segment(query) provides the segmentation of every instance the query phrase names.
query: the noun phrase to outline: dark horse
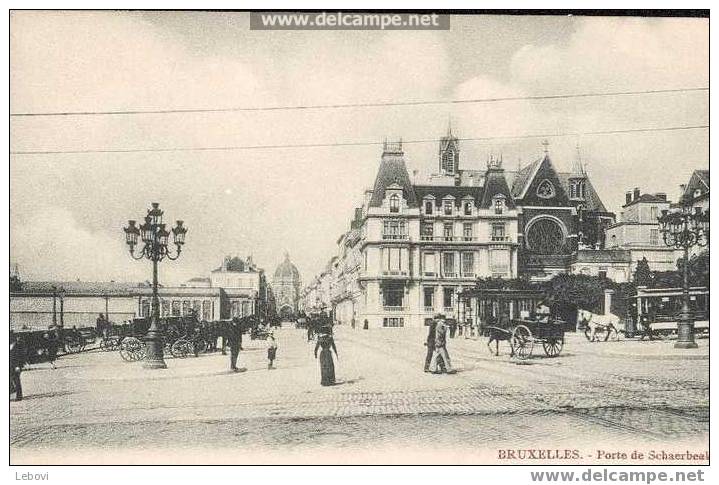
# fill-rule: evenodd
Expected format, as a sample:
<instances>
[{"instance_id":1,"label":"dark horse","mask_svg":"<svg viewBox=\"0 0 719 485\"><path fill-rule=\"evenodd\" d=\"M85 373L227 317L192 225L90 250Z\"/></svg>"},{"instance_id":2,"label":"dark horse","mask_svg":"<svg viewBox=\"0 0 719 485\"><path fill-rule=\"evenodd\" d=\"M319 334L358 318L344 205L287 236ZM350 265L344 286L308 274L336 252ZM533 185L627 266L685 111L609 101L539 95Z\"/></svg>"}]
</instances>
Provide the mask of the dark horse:
<instances>
[{"instance_id":1,"label":"dark horse","mask_svg":"<svg viewBox=\"0 0 719 485\"><path fill-rule=\"evenodd\" d=\"M491 326L489 327L485 327L485 329L489 338L487 344L488 347L491 353L492 351L491 346L492 342L495 342L495 349L494 353L497 357L499 354L498 350L499 348L499 341L508 341L510 348L510 356L514 356L514 349L511 343L512 332L508 330L497 327Z\"/></svg>"},{"instance_id":2,"label":"dark horse","mask_svg":"<svg viewBox=\"0 0 719 485\"><path fill-rule=\"evenodd\" d=\"M487 343L488 349L492 352L491 346L492 342L495 342L495 351L493 352L497 357L499 354L499 341L507 341L510 346L510 356L514 356L514 349L511 343L512 331L508 329L510 325L510 320L508 315L503 315L498 318L491 318L488 326L484 328L486 334L489 338Z\"/></svg>"}]
</instances>

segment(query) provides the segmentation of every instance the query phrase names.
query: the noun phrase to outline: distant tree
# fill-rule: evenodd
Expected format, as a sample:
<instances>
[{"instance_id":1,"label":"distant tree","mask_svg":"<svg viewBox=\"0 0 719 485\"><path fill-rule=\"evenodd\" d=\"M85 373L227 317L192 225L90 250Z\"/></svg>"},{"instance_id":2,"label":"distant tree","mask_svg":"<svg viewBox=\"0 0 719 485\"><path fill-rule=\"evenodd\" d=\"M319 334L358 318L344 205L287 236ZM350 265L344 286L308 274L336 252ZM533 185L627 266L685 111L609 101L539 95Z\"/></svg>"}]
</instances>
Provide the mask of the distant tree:
<instances>
[{"instance_id":1,"label":"distant tree","mask_svg":"<svg viewBox=\"0 0 719 485\"><path fill-rule=\"evenodd\" d=\"M644 256L638 263L634 275L634 283L638 286L650 286L652 283L653 276L647 259Z\"/></svg>"}]
</instances>

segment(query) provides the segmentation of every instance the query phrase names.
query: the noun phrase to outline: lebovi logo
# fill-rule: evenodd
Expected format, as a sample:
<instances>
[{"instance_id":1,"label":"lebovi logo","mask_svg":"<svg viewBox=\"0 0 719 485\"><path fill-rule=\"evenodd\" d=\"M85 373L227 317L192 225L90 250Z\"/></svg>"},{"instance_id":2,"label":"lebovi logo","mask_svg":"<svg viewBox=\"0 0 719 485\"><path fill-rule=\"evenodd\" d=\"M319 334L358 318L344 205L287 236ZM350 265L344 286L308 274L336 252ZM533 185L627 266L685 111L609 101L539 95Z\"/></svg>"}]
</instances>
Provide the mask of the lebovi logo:
<instances>
[{"instance_id":1,"label":"lebovi logo","mask_svg":"<svg viewBox=\"0 0 719 485\"><path fill-rule=\"evenodd\" d=\"M23 473L15 472L15 480L24 481L45 481L49 480L49 472L41 473Z\"/></svg>"}]
</instances>

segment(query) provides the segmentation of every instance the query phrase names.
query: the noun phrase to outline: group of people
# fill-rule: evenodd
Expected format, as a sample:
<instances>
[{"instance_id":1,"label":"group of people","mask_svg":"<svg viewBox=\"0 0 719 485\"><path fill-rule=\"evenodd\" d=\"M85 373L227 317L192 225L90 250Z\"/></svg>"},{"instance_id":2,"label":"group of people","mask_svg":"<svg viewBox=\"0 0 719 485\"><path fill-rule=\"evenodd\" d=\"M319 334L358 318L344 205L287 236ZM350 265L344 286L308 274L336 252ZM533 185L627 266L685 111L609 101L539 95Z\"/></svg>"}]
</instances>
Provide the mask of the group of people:
<instances>
[{"instance_id":1,"label":"group of people","mask_svg":"<svg viewBox=\"0 0 719 485\"><path fill-rule=\"evenodd\" d=\"M451 328L446 318L443 314L437 314L430 322L428 326L428 332L425 344L427 348L424 368L424 372L438 374L445 373L452 374L456 372L451 365L451 360L447 350L447 338Z\"/></svg>"},{"instance_id":2,"label":"group of people","mask_svg":"<svg viewBox=\"0 0 719 485\"><path fill-rule=\"evenodd\" d=\"M224 352L224 339L230 347L230 370L233 372L239 372L240 370L237 366L238 359L240 350L242 350L242 338L243 334L248 328L245 321L239 318L233 318L229 323L222 335L223 341L223 354ZM278 344L272 331L266 335L267 365L268 370L273 369L275 360L277 355Z\"/></svg>"}]
</instances>

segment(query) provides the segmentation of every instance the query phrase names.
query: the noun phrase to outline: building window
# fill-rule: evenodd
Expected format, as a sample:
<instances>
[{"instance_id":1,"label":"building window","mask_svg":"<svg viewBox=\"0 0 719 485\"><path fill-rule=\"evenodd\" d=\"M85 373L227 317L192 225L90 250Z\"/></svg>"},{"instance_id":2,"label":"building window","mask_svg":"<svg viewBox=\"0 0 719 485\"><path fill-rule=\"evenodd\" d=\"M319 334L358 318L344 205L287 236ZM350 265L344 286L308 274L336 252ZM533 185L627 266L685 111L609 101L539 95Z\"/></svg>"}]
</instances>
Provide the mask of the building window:
<instances>
[{"instance_id":1,"label":"building window","mask_svg":"<svg viewBox=\"0 0 719 485\"><path fill-rule=\"evenodd\" d=\"M429 241L433 240L433 235L434 237L433 230L434 228L432 223L423 223L421 227L421 239L424 240Z\"/></svg>"},{"instance_id":2,"label":"building window","mask_svg":"<svg viewBox=\"0 0 719 485\"><path fill-rule=\"evenodd\" d=\"M545 179L539 185L536 192L538 197L545 199L549 199L555 197L555 189L553 185L550 181Z\"/></svg>"},{"instance_id":3,"label":"building window","mask_svg":"<svg viewBox=\"0 0 719 485\"><path fill-rule=\"evenodd\" d=\"M166 316L170 315L170 302L167 300L162 300L161 303L161 314L162 316Z\"/></svg>"},{"instance_id":4,"label":"building window","mask_svg":"<svg viewBox=\"0 0 719 485\"><path fill-rule=\"evenodd\" d=\"M424 204L425 210L425 214L427 215L431 215L433 214L434 202L430 200L426 200Z\"/></svg>"},{"instance_id":5,"label":"building window","mask_svg":"<svg viewBox=\"0 0 719 485\"><path fill-rule=\"evenodd\" d=\"M445 223L443 227L443 232L444 240L449 242L453 241L453 224L451 223Z\"/></svg>"},{"instance_id":6,"label":"building window","mask_svg":"<svg viewBox=\"0 0 719 485\"><path fill-rule=\"evenodd\" d=\"M455 254L451 252L447 252L442 254L443 276L448 277L456 277L455 260Z\"/></svg>"},{"instance_id":7,"label":"building window","mask_svg":"<svg viewBox=\"0 0 719 485\"><path fill-rule=\"evenodd\" d=\"M473 230L472 223L464 223L463 226L463 237L464 241L472 241L473 235Z\"/></svg>"},{"instance_id":8,"label":"building window","mask_svg":"<svg viewBox=\"0 0 719 485\"><path fill-rule=\"evenodd\" d=\"M490 250L490 270L494 277L500 277L506 275L509 270L509 262L510 254L508 250Z\"/></svg>"},{"instance_id":9,"label":"building window","mask_svg":"<svg viewBox=\"0 0 719 485\"><path fill-rule=\"evenodd\" d=\"M388 307L398 308L403 306L404 288L403 286L395 285L389 285L384 287L382 292L383 298L383 306Z\"/></svg>"},{"instance_id":10,"label":"building window","mask_svg":"<svg viewBox=\"0 0 719 485\"><path fill-rule=\"evenodd\" d=\"M462 262L462 277L475 277L474 262L474 253L470 252L464 252L461 254Z\"/></svg>"},{"instance_id":11,"label":"building window","mask_svg":"<svg viewBox=\"0 0 719 485\"><path fill-rule=\"evenodd\" d=\"M383 266L382 267L384 272L392 274L399 274L402 268L402 253L400 248L381 248Z\"/></svg>"},{"instance_id":12,"label":"building window","mask_svg":"<svg viewBox=\"0 0 719 485\"><path fill-rule=\"evenodd\" d=\"M404 325L404 319L401 317L385 317L383 320L383 327L403 327Z\"/></svg>"},{"instance_id":13,"label":"building window","mask_svg":"<svg viewBox=\"0 0 719 485\"><path fill-rule=\"evenodd\" d=\"M238 301L233 301L231 304L231 316L234 317L241 317L240 304Z\"/></svg>"},{"instance_id":14,"label":"building window","mask_svg":"<svg viewBox=\"0 0 719 485\"><path fill-rule=\"evenodd\" d=\"M506 240L505 228L505 224L494 223L496 224L492 224L492 228L491 239L493 242L504 241Z\"/></svg>"},{"instance_id":15,"label":"building window","mask_svg":"<svg viewBox=\"0 0 719 485\"><path fill-rule=\"evenodd\" d=\"M464 211L464 215L469 216L473 215L472 214L472 210L473 202L468 200L464 201L463 205Z\"/></svg>"},{"instance_id":16,"label":"building window","mask_svg":"<svg viewBox=\"0 0 719 485\"><path fill-rule=\"evenodd\" d=\"M431 311L434 306L434 287L424 287L424 307L426 311Z\"/></svg>"},{"instance_id":17,"label":"building window","mask_svg":"<svg viewBox=\"0 0 719 485\"><path fill-rule=\"evenodd\" d=\"M448 215L449 216L453 215L453 206L454 204L452 200L446 199L448 200L443 200L443 211L444 215Z\"/></svg>"},{"instance_id":18,"label":"building window","mask_svg":"<svg viewBox=\"0 0 719 485\"><path fill-rule=\"evenodd\" d=\"M651 222L655 222L657 221L659 216L658 207L656 206L652 206L650 209L650 220Z\"/></svg>"},{"instance_id":19,"label":"building window","mask_svg":"<svg viewBox=\"0 0 719 485\"><path fill-rule=\"evenodd\" d=\"M430 276L436 276L436 258L435 253L423 253L423 271L425 275Z\"/></svg>"},{"instance_id":20,"label":"building window","mask_svg":"<svg viewBox=\"0 0 719 485\"><path fill-rule=\"evenodd\" d=\"M496 198L494 201L494 208L495 214L500 215L503 213L504 205L504 201L500 198Z\"/></svg>"},{"instance_id":21,"label":"building window","mask_svg":"<svg viewBox=\"0 0 719 485\"><path fill-rule=\"evenodd\" d=\"M184 300L182 303L182 315L184 316L188 316L190 313L191 306L190 305L190 301L188 300Z\"/></svg>"},{"instance_id":22,"label":"building window","mask_svg":"<svg viewBox=\"0 0 719 485\"><path fill-rule=\"evenodd\" d=\"M399 197L395 194L390 197L390 212L396 213L399 212Z\"/></svg>"},{"instance_id":23,"label":"building window","mask_svg":"<svg viewBox=\"0 0 719 485\"><path fill-rule=\"evenodd\" d=\"M659 244L659 230L657 229L651 229L650 232L650 245L651 245L655 246Z\"/></svg>"},{"instance_id":24,"label":"building window","mask_svg":"<svg viewBox=\"0 0 719 485\"><path fill-rule=\"evenodd\" d=\"M148 300L143 300L141 306L141 317L150 317L150 301Z\"/></svg>"},{"instance_id":25,"label":"building window","mask_svg":"<svg viewBox=\"0 0 719 485\"><path fill-rule=\"evenodd\" d=\"M455 170L455 153L451 150L446 150L442 155L442 169L448 173L453 174Z\"/></svg>"},{"instance_id":26,"label":"building window","mask_svg":"<svg viewBox=\"0 0 719 485\"><path fill-rule=\"evenodd\" d=\"M701 189L695 189L694 194L694 198L697 198L701 196L702 194L702 193Z\"/></svg>"},{"instance_id":27,"label":"building window","mask_svg":"<svg viewBox=\"0 0 719 485\"><path fill-rule=\"evenodd\" d=\"M202 318L201 309L201 302L198 300L193 300L192 304L192 308L194 313L197 318Z\"/></svg>"},{"instance_id":28,"label":"building window","mask_svg":"<svg viewBox=\"0 0 719 485\"><path fill-rule=\"evenodd\" d=\"M383 226L383 239L395 240L400 239L407 239L406 222L403 220L385 220Z\"/></svg>"},{"instance_id":29,"label":"building window","mask_svg":"<svg viewBox=\"0 0 719 485\"><path fill-rule=\"evenodd\" d=\"M181 314L181 302L178 300L174 300L173 299L171 308L172 314L172 316L180 316Z\"/></svg>"},{"instance_id":30,"label":"building window","mask_svg":"<svg viewBox=\"0 0 719 485\"><path fill-rule=\"evenodd\" d=\"M454 288L444 288L443 291L443 308L446 309L451 309L453 308L454 298Z\"/></svg>"},{"instance_id":31,"label":"building window","mask_svg":"<svg viewBox=\"0 0 719 485\"><path fill-rule=\"evenodd\" d=\"M202 303L202 316L203 320L209 321L212 320L212 302L208 300L204 300Z\"/></svg>"}]
</instances>

